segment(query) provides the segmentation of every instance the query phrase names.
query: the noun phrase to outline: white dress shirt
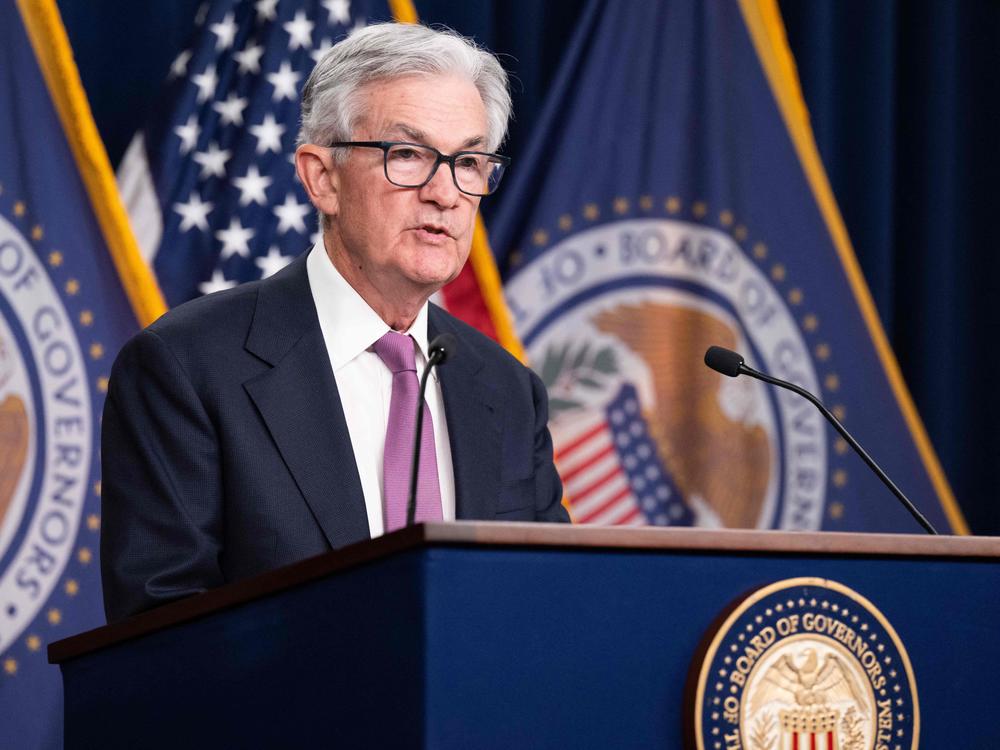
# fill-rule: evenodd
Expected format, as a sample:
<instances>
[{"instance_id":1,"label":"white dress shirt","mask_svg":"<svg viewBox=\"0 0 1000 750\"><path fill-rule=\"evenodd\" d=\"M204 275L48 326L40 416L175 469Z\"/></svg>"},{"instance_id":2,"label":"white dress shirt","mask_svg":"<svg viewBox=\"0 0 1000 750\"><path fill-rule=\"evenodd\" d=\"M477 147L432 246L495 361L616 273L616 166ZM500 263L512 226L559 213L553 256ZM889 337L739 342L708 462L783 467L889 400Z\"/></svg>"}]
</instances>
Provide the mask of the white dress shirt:
<instances>
[{"instance_id":1,"label":"white dress shirt","mask_svg":"<svg viewBox=\"0 0 1000 750\"><path fill-rule=\"evenodd\" d=\"M307 259L307 273L322 332L342 404L365 499L370 533L373 538L384 534L383 459L392 388L392 374L371 346L391 329L341 275L327 255L321 239L312 249ZM455 493L452 460L441 387L435 369L430 376L425 397L433 423L443 520L455 520ZM427 361L428 341L428 307L425 303L407 333L415 340L418 377Z\"/></svg>"}]
</instances>

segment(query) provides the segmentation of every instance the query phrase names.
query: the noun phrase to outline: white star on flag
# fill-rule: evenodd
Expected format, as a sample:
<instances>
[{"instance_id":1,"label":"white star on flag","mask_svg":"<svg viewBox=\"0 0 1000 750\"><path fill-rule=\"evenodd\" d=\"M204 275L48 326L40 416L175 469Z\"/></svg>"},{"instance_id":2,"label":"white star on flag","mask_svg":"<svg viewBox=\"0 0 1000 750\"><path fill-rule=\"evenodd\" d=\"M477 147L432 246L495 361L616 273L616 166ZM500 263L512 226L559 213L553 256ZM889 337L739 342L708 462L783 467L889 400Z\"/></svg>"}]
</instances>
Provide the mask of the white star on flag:
<instances>
[{"instance_id":1,"label":"white star on flag","mask_svg":"<svg viewBox=\"0 0 1000 750\"><path fill-rule=\"evenodd\" d=\"M232 216L229 227L225 229L217 231L215 237L223 243L221 254L221 259L225 260L234 254L238 254L243 257L250 257L249 241L255 234L255 230L243 227L238 217Z\"/></svg>"},{"instance_id":2,"label":"white star on flag","mask_svg":"<svg viewBox=\"0 0 1000 750\"><path fill-rule=\"evenodd\" d=\"M288 192L284 203L273 208L274 214L278 217L279 221L277 229L278 233L284 233L291 229L303 234L306 232L306 226L303 218L310 213L311 209L308 205L299 203L296 200L294 194Z\"/></svg>"},{"instance_id":3,"label":"white star on flag","mask_svg":"<svg viewBox=\"0 0 1000 750\"><path fill-rule=\"evenodd\" d=\"M265 190L274 180L270 177L261 175L256 165L250 165L244 177L234 178L233 183L240 191L240 197L239 202L242 207L254 202L265 207L267 200Z\"/></svg>"},{"instance_id":4,"label":"white star on flag","mask_svg":"<svg viewBox=\"0 0 1000 750\"><path fill-rule=\"evenodd\" d=\"M231 92L225 102L214 102L213 107L220 115L220 121L223 126L231 124L242 126L243 122L242 112L246 107L248 103L248 99L239 97L235 92Z\"/></svg>"},{"instance_id":5,"label":"white star on flag","mask_svg":"<svg viewBox=\"0 0 1000 750\"><path fill-rule=\"evenodd\" d=\"M282 62L277 73L267 74L267 80L274 88L272 100L276 102L280 101L286 98L293 101L297 98L296 86L298 81L302 77L300 73L295 72L291 67L290 63L287 60Z\"/></svg>"},{"instance_id":6,"label":"white star on flag","mask_svg":"<svg viewBox=\"0 0 1000 750\"><path fill-rule=\"evenodd\" d=\"M256 149L256 154L263 154L269 151L280 154L282 150L281 137L285 131L286 127L277 123L274 117L271 113L267 113L264 118L263 122L259 125L250 126L249 131L257 140Z\"/></svg>"},{"instance_id":7,"label":"white star on flag","mask_svg":"<svg viewBox=\"0 0 1000 750\"><path fill-rule=\"evenodd\" d=\"M200 195L196 191L192 191L188 203L175 203L173 207L175 211L181 215L180 231L185 232L194 227L206 232L209 228L207 217L214 205L210 202L202 202Z\"/></svg>"},{"instance_id":8,"label":"white star on flag","mask_svg":"<svg viewBox=\"0 0 1000 750\"><path fill-rule=\"evenodd\" d=\"M234 54L234 58L238 64L239 72L242 74L252 73L257 75L260 71L260 60L264 52L264 47L260 45L247 46L244 50Z\"/></svg>"},{"instance_id":9,"label":"white star on flag","mask_svg":"<svg viewBox=\"0 0 1000 750\"><path fill-rule=\"evenodd\" d=\"M170 73L170 79L179 78L187 73L187 67L192 55L192 50L183 50L171 64Z\"/></svg>"},{"instance_id":10,"label":"white star on flag","mask_svg":"<svg viewBox=\"0 0 1000 750\"><path fill-rule=\"evenodd\" d=\"M200 74L196 74L191 79L198 88L197 103L203 103L210 100L214 97L218 79L215 69L210 65Z\"/></svg>"},{"instance_id":11,"label":"white star on flag","mask_svg":"<svg viewBox=\"0 0 1000 750\"><path fill-rule=\"evenodd\" d=\"M328 11L329 17L330 24L336 23L346 25L350 24L350 4L349 0L323 0L322 5Z\"/></svg>"},{"instance_id":12,"label":"white star on flag","mask_svg":"<svg viewBox=\"0 0 1000 750\"><path fill-rule=\"evenodd\" d=\"M314 26L313 22L309 21L304 11L297 11L293 21L282 24L284 29L289 35L289 50L295 50L301 48L307 48L311 47L311 33Z\"/></svg>"},{"instance_id":13,"label":"white star on flag","mask_svg":"<svg viewBox=\"0 0 1000 750\"><path fill-rule=\"evenodd\" d=\"M255 8L257 15L257 23L263 23L266 21L272 21L276 19L276 8L278 0L259 0L255 4Z\"/></svg>"},{"instance_id":14,"label":"white star on flag","mask_svg":"<svg viewBox=\"0 0 1000 750\"><path fill-rule=\"evenodd\" d=\"M225 177L225 165L231 155L230 150L220 150L216 142L211 142L206 152L196 152L192 159L203 167L199 177L206 180L208 176Z\"/></svg>"},{"instance_id":15,"label":"white star on flag","mask_svg":"<svg viewBox=\"0 0 1000 750\"><path fill-rule=\"evenodd\" d=\"M310 53L310 55L314 62L318 62L333 46L331 40L328 38L323 38L319 46Z\"/></svg>"},{"instance_id":16,"label":"white star on flag","mask_svg":"<svg viewBox=\"0 0 1000 750\"><path fill-rule=\"evenodd\" d=\"M257 257L254 262L261 270L261 279L266 278L279 271L290 263L295 257L282 255L280 249L276 246L272 245L269 249L267 255Z\"/></svg>"},{"instance_id":17,"label":"white star on flag","mask_svg":"<svg viewBox=\"0 0 1000 750\"><path fill-rule=\"evenodd\" d=\"M215 270L210 280L203 282L198 285L199 292L204 295L210 294L219 291L234 288L238 282L227 280L221 270Z\"/></svg>"},{"instance_id":18,"label":"white star on flag","mask_svg":"<svg viewBox=\"0 0 1000 750\"><path fill-rule=\"evenodd\" d=\"M174 127L174 133L181 138L180 155L186 155L196 146L198 138L200 134L200 128L197 122L197 116L192 113L185 124Z\"/></svg>"},{"instance_id":19,"label":"white star on flag","mask_svg":"<svg viewBox=\"0 0 1000 750\"><path fill-rule=\"evenodd\" d=\"M237 31L233 13L230 12L226 14L221 23L211 24L208 29L217 37L215 50L218 52L228 49L233 45Z\"/></svg>"}]
</instances>

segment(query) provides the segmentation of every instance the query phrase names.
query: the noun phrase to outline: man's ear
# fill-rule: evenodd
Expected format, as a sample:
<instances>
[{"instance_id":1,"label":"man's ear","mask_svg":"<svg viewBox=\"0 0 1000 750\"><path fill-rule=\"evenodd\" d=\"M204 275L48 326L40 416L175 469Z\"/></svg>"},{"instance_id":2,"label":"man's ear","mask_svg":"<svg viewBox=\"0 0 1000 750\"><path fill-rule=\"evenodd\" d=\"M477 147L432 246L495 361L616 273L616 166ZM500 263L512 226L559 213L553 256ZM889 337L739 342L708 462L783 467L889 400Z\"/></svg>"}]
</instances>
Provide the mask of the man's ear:
<instances>
[{"instance_id":1,"label":"man's ear","mask_svg":"<svg viewBox=\"0 0 1000 750\"><path fill-rule=\"evenodd\" d=\"M295 150L295 165L298 176L315 208L326 216L336 216L339 209L339 168L332 156L331 150L311 144L303 144Z\"/></svg>"}]
</instances>

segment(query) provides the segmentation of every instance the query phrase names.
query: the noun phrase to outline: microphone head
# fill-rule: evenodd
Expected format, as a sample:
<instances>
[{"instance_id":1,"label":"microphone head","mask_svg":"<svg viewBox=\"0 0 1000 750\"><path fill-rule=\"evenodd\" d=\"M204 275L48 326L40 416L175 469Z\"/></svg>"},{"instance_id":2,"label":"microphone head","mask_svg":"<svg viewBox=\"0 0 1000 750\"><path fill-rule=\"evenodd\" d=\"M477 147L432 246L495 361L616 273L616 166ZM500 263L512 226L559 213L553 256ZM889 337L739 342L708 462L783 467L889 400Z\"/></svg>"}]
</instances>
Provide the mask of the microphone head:
<instances>
[{"instance_id":1,"label":"microphone head","mask_svg":"<svg viewBox=\"0 0 1000 750\"><path fill-rule=\"evenodd\" d=\"M454 335L450 333L442 333L437 336L430 342L429 349L429 357L435 360L439 366L444 363L454 356L457 345Z\"/></svg>"},{"instance_id":2,"label":"microphone head","mask_svg":"<svg viewBox=\"0 0 1000 750\"><path fill-rule=\"evenodd\" d=\"M712 369L720 373L729 377L736 377L741 374L741 368L744 364L744 360L743 356L733 351L717 346L712 346L707 349L704 358L705 364Z\"/></svg>"}]
</instances>

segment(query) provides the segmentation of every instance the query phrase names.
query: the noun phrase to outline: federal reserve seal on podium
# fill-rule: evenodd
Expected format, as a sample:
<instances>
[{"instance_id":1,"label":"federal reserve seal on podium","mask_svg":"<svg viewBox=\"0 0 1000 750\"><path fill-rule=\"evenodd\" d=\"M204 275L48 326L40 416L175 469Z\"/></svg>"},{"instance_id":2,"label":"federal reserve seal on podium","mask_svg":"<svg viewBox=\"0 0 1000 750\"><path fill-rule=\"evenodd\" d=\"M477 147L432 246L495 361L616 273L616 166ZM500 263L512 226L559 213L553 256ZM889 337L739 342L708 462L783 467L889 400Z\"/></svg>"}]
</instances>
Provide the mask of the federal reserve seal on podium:
<instances>
[{"instance_id":1,"label":"federal reserve seal on podium","mask_svg":"<svg viewBox=\"0 0 1000 750\"><path fill-rule=\"evenodd\" d=\"M698 669L692 730L698 750L917 750L919 736L919 709L915 676L904 646L888 620L868 599L843 584L819 578L791 578L764 587L740 602L713 636Z\"/></svg>"}]
</instances>

